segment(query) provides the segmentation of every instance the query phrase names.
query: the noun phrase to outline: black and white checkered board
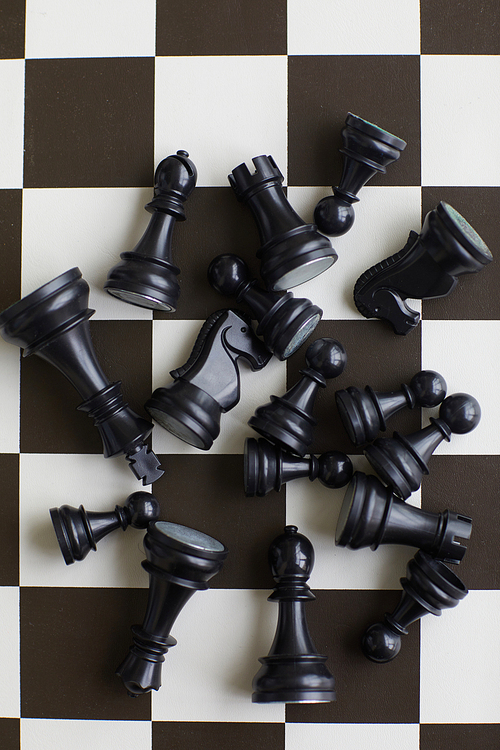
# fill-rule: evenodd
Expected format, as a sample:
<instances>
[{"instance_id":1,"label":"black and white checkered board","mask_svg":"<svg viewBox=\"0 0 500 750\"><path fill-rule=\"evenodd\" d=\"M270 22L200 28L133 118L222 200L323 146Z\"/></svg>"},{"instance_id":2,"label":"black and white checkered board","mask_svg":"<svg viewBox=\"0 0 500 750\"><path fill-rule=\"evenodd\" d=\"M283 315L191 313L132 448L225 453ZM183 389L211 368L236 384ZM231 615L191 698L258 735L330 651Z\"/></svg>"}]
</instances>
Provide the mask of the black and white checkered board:
<instances>
[{"instance_id":1,"label":"black and white checkered board","mask_svg":"<svg viewBox=\"0 0 500 750\"><path fill-rule=\"evenodd\" d=\"M349 110L408 141L400 160L362 190L352 231L333 242L340 259L330 270L295 291L322 306L325 315L316 334L337 337L349 353L346 372L319 395L316 452L337 448L353 453L335 412L334 390L351 385L393 390L423 366L443 373L451 393L465 390L479 399L484 415L476 431L439 448L415 503L434 510L453 509L473 516L473 536L459 573L471 592L457 608L413 625L397 660L385 666L370 664L359 652L360 633L398 601L400 579L414 550L398 548L354 552L334 547L334 531L343 494L302 479L260 500L243 497L242 455L247 419L272 393L280 394L297 379L305 347L286 364L274 360L259 374L242 368L242 399L223 419L221 435L208 454L189 447L156 426L152 440L166 473L154 486L164 518L203 530L226 543L231 555L209 591L197 594L182 611L173 631L179 644L166 655L160 692L132 700L113 671L128 651L131 625L142 621L147 592L140 532L115 533L82 563L65 567L50 523L48 507L82 503L90 510L111 509L139 487L123 459L104 460L95 428L76 408L80 397L50 366L0 341L1 392L0 661L0 744L2 750L67 748L162 750L341 747L350 750L475 750L500 746L500 547L499 543L500 415L498 384L500 333L500 262L462 280L451 297L423 304L421 325L407 337L397 337L383 323L362 319L351 301L354 282L364 269L404 247L409 229L419 230L422 216L443 198L465 215L497 256L500 185L500 11L497 0L287 0L181 0L85 0L0 0L0 174L1 310L73 265L79 266L91 287L92 334L100 360L111 380L122 379L127 400L139 411L154 387L170 382L169 370L185 361L203 319L229 303L210 289L204 276L210 259L221 252L239 252L257 273L258 233L248 210L237 202L226 180L230 169L258 154L272 154L285 176L290 201L305 221L341 175L340 130ZM277 607L265 601L273 584L266 562L268 544L286 523L295 523L315 544L316 564L310 581L318 600L308 606L310 630L337 680L338 702L313 705L251 704L251 680L273 639ZM199 171L198 186L186 205L187 221L175 228L174 249L182 291L177 314L155 314L120 302L101 290L109 268L139 239L150 217L141 207L151 198L155 163L178 149L188 150ZM413 411L394 421L394 430L418 430L420 415ZM356 467L368 468L360 453L353 456Z\"/></svg>"}]
</instances>

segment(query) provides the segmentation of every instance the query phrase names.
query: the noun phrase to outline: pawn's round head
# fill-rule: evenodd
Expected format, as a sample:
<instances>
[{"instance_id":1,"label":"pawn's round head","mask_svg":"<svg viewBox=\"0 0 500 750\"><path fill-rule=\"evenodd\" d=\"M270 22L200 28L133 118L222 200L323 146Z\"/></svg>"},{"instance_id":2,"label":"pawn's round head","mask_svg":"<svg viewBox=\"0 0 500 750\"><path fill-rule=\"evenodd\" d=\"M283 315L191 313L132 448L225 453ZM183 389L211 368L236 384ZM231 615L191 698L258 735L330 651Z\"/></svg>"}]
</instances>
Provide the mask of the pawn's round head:
<instances>
[{"instance_id":1,"label":"pawn's round head","mask_svg":"<svg viewBox=\"0 0 500 750\"><path fill-rule=\"evenodd\" d=\"M464 434L473 430L479 423L481 416L481 409L477 400L473 397L464 393L457 393L446 398L442 403L439 412L439 417L444 420L454 434Z\"/></svg>"},{"instance_id":2,"label":"pawn's round head","mask_svg":"<svg viewBox=\"0 0 500 750\"><path fill-rule=\"evenodd\" d=\"M417 405L426 408L430 408L435 407L442 403L446 395L447 385L445 380L439 373L428 370L424 370L414 375L410 383L410 388L415 396Z\"/></svg>"},{"instance_id":3,"label":"pawn's round head","mask_svg":"<svg viewBox=\"0 0 500 750\"><path fill-rule=\"evenodd\" d=\"M320 482L325 486L332 489L336 489L346 486L351 479L353 474L353 466L351 460L346 454L339 451L331 451L321 455L319 459L319 472L318 477Z\"/></svg>"},{"instance_id":4,"label":"pawn's round head","mask_svg":"<svg viewBox=\"0 0 500 750\"><path fill-rule=\"evenodd\" d=\"M314 211L314 221L320 231L329 236L340 236L346 233L352 226L355 218L354 209L352 205L333 196L327 196L319 201Z\"/></svg>"},{"instance_id":5,"label":"pawn's round head","mask_svg":"<svg viewBox=\"0 0 500 750\"><path fill-rule=\"evenodd\" d=\"M230 254L224 254L218 256L212 260L209 266L207 274L210 283L215 290L220 293L227 296L233 296L237 294L241 284L249 281L249 271L247 265L243 259L236 255Z\"/></svg>"},{"instance_id":6,"label":"pawn's round head","mask_svg":"<svg viewBox=\"0 0 500 750\"><path fill-rule=\"evenodd\" d=\"M134 528L142 529L147 528L150 522L154 522L158 520L160 513L160 506L158 500L150 493L143 491L137 491L128 497L125 506L130 515L130 525Z\"/></svg>"},{"instance_id":7,"label":"pawn's round head","mask_svg":"<svg viewBox=\"0 0 500 750\"><path fill-rule=\"evenodd\" d=\"M329 338L320 338L313 342L307 349L305 358L307 366L319 372L326 379L331 379L339 376L344 370L347 360L346 352L341 343L336 340Z\"/></svg>"},{"instance_id":8,"label":"pawn's round head","mask_svg":"<svg viewBox=\"0 0 500 750\"><path fill-rule=\"evenodd\" d=\"M375 623L366 630L362 638L361 645L362 650L365 656L372 661L379 663L385 663L390 661L398 655L401 647L401 638L399 634L395 633L391 630L383 623Z\"/></svg>"}]
</instances>

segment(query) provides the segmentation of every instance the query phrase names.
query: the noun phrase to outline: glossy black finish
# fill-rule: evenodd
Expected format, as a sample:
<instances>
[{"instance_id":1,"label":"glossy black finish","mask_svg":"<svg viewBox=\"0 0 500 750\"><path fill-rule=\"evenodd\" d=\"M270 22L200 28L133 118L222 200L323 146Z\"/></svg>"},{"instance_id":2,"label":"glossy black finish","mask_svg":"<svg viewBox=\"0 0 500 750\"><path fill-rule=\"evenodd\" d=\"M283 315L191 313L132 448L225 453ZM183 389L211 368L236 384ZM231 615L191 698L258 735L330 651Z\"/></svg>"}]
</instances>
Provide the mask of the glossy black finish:
<instances>
[{"instance_id":1,"label":"glossy black finish","mask_svg":"<svg viewBox=\"0 0 500 750\"><path fill-rule=\"evenodd\" d=\"M376 392L368 385L363 391L355 387L350 387L344 390L337 391L335 395L338 410L343 423L351 441L357 446L374 440L379 432L386 430L386 420L405 407L412 409L416 406L430 408L437 406L442 402L446 395L446 383L443 377L434 371L422 371L414 375L409 385L401 384L401 390L384 393Z\"/></svg>"},{"instance_id":2,"label":"glossy black finish","mask_svg":"<svg viewBox=\"0 0 500 750\"><path fill-rule=\"evenodd\" d=\"M425 218L420 235L412 231L406 245L401 251L373 266L360 276L354 287L354 301L360 313L367 318L378 318L386 320L392 325L395 333L404 335L416 327L421 317L405 303L407 298L426 299L445 297L453 291L461 275L478 272L492 260L491 252L477 233L459 213L446 203L440 202L436 209L429 212Z\"/></svg>"},{"instance_id":3,"label":"glossy black finish","mask_svg":"<svg viewBox=\"0 0 500 750\"><path fill-rule=\"evenodd\" d=\"M292 208L285 195L282 188L283 177L272 156L260 155L252 159L256 171L252 174L245 163L236 167L228 177L238 199L248 205L252 212L260 234L261 247L257 254L261 261L261 276L269 290L280 291L294 287L311 279L325 271L336 261L338 257L329 240L320 234L315 224L306 224Z\"/></svg>"},{"instance_id":4,"label":"glossy black finish","mask_svg":"<svg viewBox=\"0 0 500 750\"><path fill-rule=\"evenodd\" d=\"M323 311L306 298L296 299L291 292L281 294L263 289L257 284L257 280L250 278L248 267L243 259L235 255L227 254L216 257L211 263L208 270L208 278L213 288L222 294L235 297L238 303L244 301L250 308L258 323L257 334L262 336L270 351L279 359L284 360L291 356L312 333L321 319Z\"/></svg>"},{"instance_id":5,"label":"glossy black finish","mask_svg":"<svg viewBox=\"0 0 500 750\"><path fill-rule=\"evenodd\" d=\"M269 361L272 355L262 341L258 339L246 317L240 311L224 309L212 314L203 324L188 361L181 367L170 372L175 381L165 387L157 388L145 405L146 410L156 422L185 442L203 450L209 450L220 431L220 415L235 407L240 397L240 379L238 367L238 358L243 357L254 371L262 369Z\"/></svg>"},{"instance_id":6,"label":"glossy black finish","mask_svg":"<svg viewBox=\"0 0 500 750\"><path fill-rule=\"evenodd\" d=\"M130 697L160 689L161 684L161 667L168 649L177 643L170 633L172 626L183 607L196 591L207 589L209 580L220 570L228 552L224 544L203 533L178 524L158 521L149 525L144 541L146 560L141 563L149 575L149 593L147 607L143 623L132 627L133 643L129 653L115 673L121 677Z\"/></svg>"},{"instance_id":7,"label":"glossy black finish","mask_svg":"<svg viewBox=\"0 0 500 750\"><path fill-rule=\"evenodd\" d=\"M245 442L244 455L244 481L245 493L247 497L263 497L272 490L279 491L284 484L295 479L306 477L311 481L317 479L325 486L332 489L337 489L346 485L351 479L353 472L352 462L347 455L339 451L333 451L322 454L318 459L314 454L307 458L302 458L283 451L281 447L274 445L263 439L247 438Z\"/></svg>"},{"instance_id":8,"label":"glossy black finish","mask_svg":"<svg viewBox=\"0 0 500 750\"><path fill-rule=\"evenodd\" d=\"M429 474L427 463L434 451L443 440L450 441L452 433L464 434L473 430L478 425L481 415L481 409L476 399L468 394L459 393L448 397L441 404L438 419L431 418L428 426L405 437L395 432L392 438L379 438L364 449L365 455L382 480L392 488L394 492L404 499L419 488L424 474Z\"/></svg>"},{"instance_id":9,"label":"glossy black finish","mask_svg":"<svg viewBox=\"0 0 500 750\"><path fill-rule=\"evenodd\" d=\"M339 152L344 156L343 171L339 186L332 188L334 196L328 196L320 200L315 209L314 220L322 233L332 236L344 235L351 227L354 221L354 210L352 204L358 201L357 193L377 173L385 174L386 167L398 159L406 146L406 142L375 125L349 112L342 131L343 147Z\"/></svg>"},{"instance_id":10,"label":"glossy black finish","mask_svg":"<svg viewBox=\"0 0 500 750\"><path fill-rule=\"evenodd\" d=\"M320 338L313 342L306 351L306 369L300 371L302 375L301 380L281 397L271 396L270 402L258 408L248 422L250 426L266 439L300 456L304 456L313 439L313 431L316 421L312 415L315 399L319 388L326 388L326 381L340 375L345 368L347 356L343 347L338 341L328 338Z\"/></svg>"},{"instance_id":11,"label":"glossy black finish","mask_svg":"<svg viewBox=\"0 0 500 750\"><path fill-rule=\"evenodd\" d=\"M186 151L178 151L160 162L155 173L154 199L144 207L152 214L145 233L131 252L125 252L120 255L121 262L111 269L104 287L110 294L126 302L145 308L169 312L175 312L180 292L180 288L176 278L180 271L172 262L172 235L176 222L185 220L184 203L191 194L196 184L197 174L196 168Z\"/></svg>"},{"instance_id":12,"label":"glossy black finish","mask_svg":"<svg viewBox=\"0 0 500 750\"><path fill-rule=\"evenodd\" d=\"M156 498L152 494L142 491L129 495L124 506L116 505L114 511L104 512L87 512L82 504L77 508L66 505L53 508L49 511L59 545L65 561L68 565L84 559L91 550L96 551L98 542L113 531L119 528L126 530L129 525L138 529L145 529L149 523L158 520L160 512L160 507Z\"/></svg>"},{"instance_id":13,"label":"glossy black finish","mask_svg":"<svg viewBox=\"0 0 500 750\"><path fill-rule=\"evenodd\" d=\"M418 551L415 556L407 565L406 577L401 579L403 593L397 608L390 614L386 613L384 621L370 626L363 635L361 647L366 657L377 663L388 663L397 656L401 647L401 635L407 635L407 627L428 613L440 616L443 609L455 607L469 593L462 581L443 563L432 558L424 552Z\"/></svg>"},{"instance_id":14,"label":"glossy black finish","mask_svg":"<svg viewBox=\"0 0 500 750\"><path fill-rule=\"evenodd\" d=\"M278 624L274 640L268 655L259 659L262 666L254 678L252 701L257 703L280 702L327 702L336 700L335 680L326 666L326 656L318 654L309 633L304 606L306 601L316 599L307 584L314 564L314 551L310 541L298 531L297 526L286 526L284 532L273 541L269 550L269 561L273 577L277 585L268 600L279 602Z\"/></svg>"},{"instance_id":15,"label":"glossy black finish","mask_svg":"<svg viewBox=\"0 0 500 750\"><path fill-rule=\"evenodd\" d=\"M144 443L154 426L133 412L123 400L120 382L110 383L104 374L93 349L88 320L95 311L88 308L89 286L82 276L80 269L75 267L62 274L19 301L0 314L0 333L5 340L24 349L23 356L34 354L56 367L72 384L85 401L77 408L92 417L102 439L104 457L109 457L125 454L132 471L146 486L162 476L157 457Z\"/></svg>"},{"instance_id":16,"label":"glossy black finish","mask_svg":"<svg viewBox=\"0 0 500 750\"><path fill-rule=\"evenodd\" d=\"M472 520L467 516L447 510L441 513L435 513L407 504L393 494L390 488L383 485L377 477L356 472L346 492L337 525L335 542L337 546L348 547L353 550L368 547L375 551L380 544L393 544L406 545L420 548L434 557L448 562L458 564L466 553L466 547L457 539L469 539L472 528Z\"/></svg>"}]
</instances>

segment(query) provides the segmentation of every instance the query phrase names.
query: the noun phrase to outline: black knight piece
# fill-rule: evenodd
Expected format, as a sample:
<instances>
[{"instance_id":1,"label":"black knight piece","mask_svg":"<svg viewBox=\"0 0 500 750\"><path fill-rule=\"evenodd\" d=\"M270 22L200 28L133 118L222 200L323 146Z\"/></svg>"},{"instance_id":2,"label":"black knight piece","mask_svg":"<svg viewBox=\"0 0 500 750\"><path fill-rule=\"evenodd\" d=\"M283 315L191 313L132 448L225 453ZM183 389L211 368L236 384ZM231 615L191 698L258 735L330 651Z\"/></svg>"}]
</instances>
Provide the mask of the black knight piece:
<instances>
[{"instance_id":1,"label":"black knight piece","mask_svg":"<svg viewBox=\"0 0 500 750\"><path fill-rule=\"evenodd\" d=\"M67 565L83 560L91 550L96 551L98 542L110 533L119 528L125 530L130 526L137 529L145 529L150 522L154 522L159 518L160 508L158 501L152 494L139 490L128 497L124 506L116 505L114 511L102 512L87 512L82 504L77 508L66 505L53 508L49 511L59 545L65 561Z\"/></svg>"},{"instance_id":2,"label":"black knight piece","mask_svg":"<svg viewBox=\"0 0 500 750\"><path fill-rule=\"evenodd\" d=\"M170 372L175 381L165 387L157 388L145 405L146 410L156 422L183 441L200 449L209 450L220 431L220 415L235 407L240 397L240 377L238 367L238 358L243 357L253 370L260 370L268 363L272 355L264 344L255 334L246 317L240 311L224 309L212 314L203 324L190 356L185 365Z\"/></svg>"},{"instance_id":3,"label":"black knight piece","mask_svg":"<svg viewBox=\"0 0 500 750\"><path fill-rule=\"evenodd\" d=\"M262 666L253 679L253 690L252 701L258 703L281 702L308 703L328 702L336 700L335 681L326 664L327 657L319 654L314 646L308 629L304 605L308 601L316 599L307 583L314 565L314 551L311 542L299 532L296 526L286 526L283 533L272 542L269 551L269 562L273 577L277 585L267 600L278 602L279 608L278 622L275 637L268 656L259 659Z\"/></svg>"},{"instance_id":4,"label":"black knight piece","mask_svg":"<svg viewBox=\"0 0 500 750\"><path fill-rule=\"evenodd\" d=\"M272 157L261 155L252 159L256 171L252 175L244 162L236 167L228 177L229 181L239 200L247 204L251 209L258 227L261 243L261 247L257 254L261 261L261 276L269 290L278 291L289 289L305 282L324 272L336 261L338 257L329 240L320 234L314 224L306 224L292 208L283 191L282 184L284 178Z\"/></svg>"},{"instance_id":5,"label":"black knight piece","mask_svg":"<svg viewBox=\"0 0 500 750\"><path fill-rule=\"evenodd\" d=\"M248 267L243 259L235 255L226 254L216 257L211 263L208 270L208 278L213 288L221 294L235 297L238 303L244 301L251 309L258 322L257 334L262 336L270 351L281 360L285 360L293 354L312 333L321 319L322 310L307 299L296 299L290 291L284 294L264 290L257 284L257 280L250 278Z\"/></svg>"},{"instance_id":6,"label":"black knight piece","mask_svg":"<svg viewBox=\"0 0 500 750\"><path fill-rule=\"evenodd\" d=\"M153 425L133 412L123 400L120 381L110 384L97 360L92 344L88 320L95 311L88 308L89 287L79 269L75 267L62 274L19 301L0 314L0 333L5 340L24 349L23 356L35 354L57 368L72 384L85 401L77 408L93 418L103 443L103 453L106 458L124 454L135 476L143 481L144 485L152 483L162 476L157 457L144 442L153 429Z\"/></svg>"},{"instance_id":7,"label":"black knight piece","mask_svg":"<svg viewBox=\"0 0 500 750\"><path fill-rule=\"evenodd\" d=\"M147 607L143 623L132 627L133 643L129 653L115 673L121 678L130 696L134 697L158 689L161 685L161 669L165 653L177 642L170 634L173 624L184 606L195 592L208 589L208 582L221 568L228 552L225 545L204 533L178 524L162 521L158 521L149 525L144 541L146 559L142 564L149 576L149 591Z\"/></svg>"},{"instance_id":8,"label":"black knight piece","mask_svg":"<svg viewBox=\"0 0 500 750\"><path fill-rule=\"evenodd\" d=\"M387 166L397 160L407 145L405 141L391 134L379 127L349 112L342 130L343 147L340 151L344 158L342 178L338 187L333 187L333 196L328 196L320 200L315 209L314 219L321 232L330 236L341 236L350 229L354 221L353 203L359 201L357 193L377 173L385 174Z\"/></svg>"},{"instance_id":9,"label":"black knight piece","mask_svg":"<svg viewBox=\"0 0 500 750\"><path fill-rule=\"evenodd\" d=\"M180 291L179 285L176 278L180 271L172 262L172 251L171 247L173 230L177 221L184 221L186 217L183 204L191 194L196 184L197 174L195 166L186 151L178 151L159 163L155 173L154 199L144 207L152 214L146 231L133 250L120 254L121 262L111 269L104 287L110 294L126 302L145 308L169 312L175 312Z\"/></svg>"},{"instance_id":10,"label":"black knight piece","mask_svg":"<svg viewBox=\"0 0 500 750\"><path fill-rule=\"evenodd\" d=\"M404 335L416 327L421 316L406 304L406 298L429 299L444 297L450 294L457 284L459 276L478 272L492 260L492 254L480 236L458 212L445 202L440 202L436 209L429 212L425 218L420 235L412 231L406 245L401 251L371 267L359 277L354 288L354 301L360 313L367 318L378 318L386 320L392 325L395 333Z\"/></svg>"}]
</instances>

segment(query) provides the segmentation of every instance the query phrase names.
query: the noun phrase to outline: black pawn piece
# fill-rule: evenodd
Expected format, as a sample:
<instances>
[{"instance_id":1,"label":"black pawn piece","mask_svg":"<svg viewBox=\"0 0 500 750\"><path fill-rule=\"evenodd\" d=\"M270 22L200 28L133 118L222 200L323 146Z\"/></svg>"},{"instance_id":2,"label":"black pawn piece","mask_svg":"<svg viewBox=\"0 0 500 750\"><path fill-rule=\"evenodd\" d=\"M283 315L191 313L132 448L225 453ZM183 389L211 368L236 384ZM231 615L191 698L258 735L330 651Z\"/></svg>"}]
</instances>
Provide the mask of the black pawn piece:
<instances>
[{"instance_id":1,"label":"black pawn piece","mask_svg":"<svg viewBox=\"0 0 500 750\"><path fill-rule=\"evenodd\" d=\"M82 504L77 508L66 505L57 508L53 508L49 511L59 545L65 561L67 565L83 560L91 550L96 551L98 542L113 531L119 528L126 530L129 525L138 529L145 529L149 523L157 520L160 512L159 502L152 494L139 490L128 497L124 506L117 505L113 511L107 512L87 512Z\"/></svg>"},{"instance_id":2,"label":"black pawn piece","mask_svg":"<svg viewBox=\"0 0 500 750\"><path fill-rule=\"evenodd\" d=\"M152 424L134 413L123 400L120 382L110 383L97 360L91 339L88 320L95 311L88 308L89 286L82 276L80 269L75 267L54 279L19 301L0 314L0 333L5 340L24 349L23 356L35 354L57 368L70 382L85 401L77 408L93 418L103 443L103 453L106 458L124 454L134 475L146 485L162 476L157 457L145 443L153 428Z\"/></svg>"},{"instance_id":3,"label":"black pawn piece","mask_svg":"<svg viewBox=\"0 0 500 750\"><path fill-rule=\"evenodd\" d=\"M178 524L162 521L157 521L149 525L144 541L146 560L141 564L149 575L149 596L143 624L132 626L133 642L129 653L115 673L120 676L130 696L134 697L152 690L158 690L161 685L161 667L168 649L176 644L176 640L169 634L173 624L187 602L196 591L208 589L208 581L220 570L228 552L225 545L204 533Z\"/></svg>"},{"instance_id":4,"label":"black pawn piece","mask_svg":"<svg viewBox=\"0 0 500 750\"><path fill-rule=\"evenodd\" d=\"M397 656L401 647L401 636L408 634L407 627L428 614L440 616L443 609L455 607L469 593L462 581L443 563L434 559L424 552L419 550L407 566L406 577L401 579L403 591L399 604L391 614L386 614L383 622L377 623L369 627L364 634L361 646L366 657L377 663L388 663Z\"/></svg>"},{"instance_id":5,"label":"black pawn piece","mask_svg":"<svg viewBox=\"0 0 500 750\"><path fill-rule=\"evenodd\" d=\"M307 299L295 299L291 292L280 294L262 289L257 283L257 279L251 279L248 268L244 260L237 256L228 254L219 256L212 261L208 270L209 281L215 290L227 296L234 296L239 304L243 300L251 309L258 322L257 334L262 336L270 351L280 360L285 360L293 354L312 333L321 319L322 310Z\"/></svg>"},{"instance_id":6,"label":"black pawn piece","mask_svg":"<svg viewBox=\"0 0 500 750\"><path fill-rule=\"evenodd\" d=\"M244 479L245 493L247 497L263 497L272 490L279 491L284 484L295 479L307 477L312 481L318 479L325 486L332 489L336 489L344 486L350 481L353 471L352 462L347 455L339 451L333 451L322 454L319 459L312 455L308 458L302 458L283 451L281 447L273 445L264 439L247 438L245 442L244 457Z\"/></svg>"},{"instance_id":7,"label":"black pawn piece","mask_svg":"<svg viewBox=\"0 0 500 750\"><path fill-rule=\"evenodd\" d=\"M319 201L314 211L314 219L321 232L330 236L339 236L345 234L351 227L354 221L354 210L352 204L358 201L357 193L377 173L385 174L386 167L398 159L406 146L406 142L375 125L349 112L342 133L343 147L340 151L344 158L342 178L338 187L333 187L333 196L328 196Z\"/></svg>"},{"instance_id":8,"label":"black pawn piece","mask_svg":"<svg viewBox=\"0 0 500 750\"><path fill-rule=\"evenodd\" d=\"M359 277L354 288L354 301L360 313L367 318L378 318L389 321L396 334L404 335L416 327L421 315L407 305L406 299L430 299L444 297L450 294L457 284L459 276L478 272L492 260L492 254L480 236L458 212L445 202L440 202L436 209L429 212L425 218L420 235L412 231L406 245L401 251L371 267Z\"/></svg>"},{"instance_id":9,"label":"black pawn piece","mask_svg":"<svg viewBox=\"0 0 500 750\"><path fill-rule=\"evenodd\" d=\"M466 548L457 539L469 539L472 528L472 520L467 516L447 510L441 513L426 511L408 504L398 498L374 476L368 476L360 472L356 472L346 492L337 525L335 542L337 546L347 547L354 550L369 547L374 551L382 544L397 544L418 547L434 557L457 565L465 556Z\"/></svg>"},{"instance_id":10,"label":"black pawn piece","mask_svg":"<svg viewBox=\"0 0 500 750\"><path fill-rule=\"evenodd\" d=\"M468 394L459 393L448 397L442 402L439 412L439 419L431 418L428 426L407 436L403 436L395 432L392 438L379 438L364 449L365 455L382 480L392 488L394 492L404 499L419 488L424 474L429 474L427 463L434 451L443 440L450 442L451 434L464 434L470 432L478 425L481 415L481 409L476 399Z\"/></svg>"},{"instance_id":11,"label":"black pawn piece","mask_svg":"<svg viewBox=\"0 0 500 750\"><path fill-rule=\"evenodd\" d=\"M422 371L414 375L409 385L401 384L401 390L385 393L375 392L369 385L362 391L355 387L350 387L336 392L336 403L342 421L352 443L357 446L374 440L380 431L385 431L387 420L406 406L412 409L416 406L427 408L438 406L446 396L446 383L443 377L434 371Z\"/></svg>"},{"instance_id":12,"label":"black pawn piece","mask_svg":"<svg viewBox=\"0 0 500 750\"><path fill-rule=\"evenodd\" d=\"M268 440L300 456L304 456L313 439L313 429L317 422L312 415L314 404L319 388L326 388L326 381L340 375L345 368L347 357L344 348L338 341L330 338L320 338L313 342L306 351L306 369L300 371L302 375L301 380L281 397L271 396L270 402L258 408L248 422L251 427Z\"/></svg>"},{"instance_id":13,"label":"black pawn piece","mask_svg":"<svg viewBox=\"0 0 500 750\"><path fill-rule=\"evenodd\" d=\"M278 622L275 637L268 656L259 659L262 666L253 679L253 690L252 701L257 703L280 702L309 703L336 701L335 680L326 665L327 656L319 655L309 634L304 607L305 602L316 599L307 584L314 562L314 551L310 541L298 531L297 526L286 526L284 532L273 541L269 550L269 563L276 586L268 601L277 601L279 606Z\"/></svg>"},{"instance_id":14,"label":"black pawn piece","mask_svg":"<svg viewBox=\"0 0 500 750\"><path fill-rule=\"evenodd\" d=\"M256 171L252 174L245 163L236 167L228 177L230 183L238 199L250 207L258 227L261 243L261 247L257 254L261 261L261 276L269 290L282 291L299 285L324 272L336 261L338 257L329 240L320 234L314 224L306 224L292 208L282 189L283 176L272 157L261 155L252 159Z\"/></svg>"},{"instance_id":15,"label":"black pawn piece","mask_svg":"<svg viewBox=\"0 0 500 750\"><path fill-rule=\"evenodd\" d=\"M192 193L196 184L197 174L196 168L186 151L179 151L160 162L155 173L154 199L144 207L152 216L144 234L132 251L120 254L121 262L111 269L104 287L110 294L126 302L145 308L175 313L180 292L180 288L176 278L180 271L172 262L172 237L175 223L186 219L183 204Z\"/></svg>"}]
</instances>

